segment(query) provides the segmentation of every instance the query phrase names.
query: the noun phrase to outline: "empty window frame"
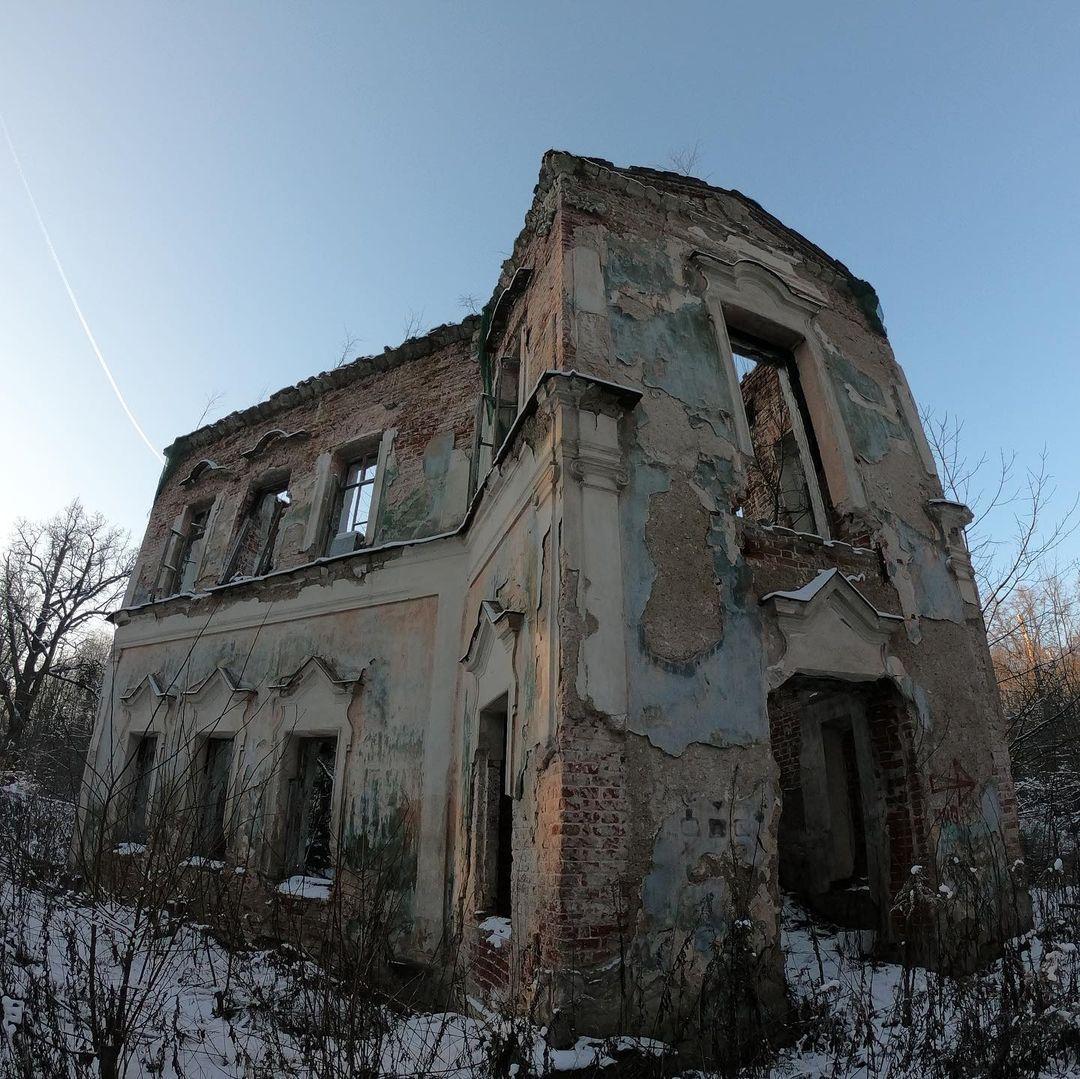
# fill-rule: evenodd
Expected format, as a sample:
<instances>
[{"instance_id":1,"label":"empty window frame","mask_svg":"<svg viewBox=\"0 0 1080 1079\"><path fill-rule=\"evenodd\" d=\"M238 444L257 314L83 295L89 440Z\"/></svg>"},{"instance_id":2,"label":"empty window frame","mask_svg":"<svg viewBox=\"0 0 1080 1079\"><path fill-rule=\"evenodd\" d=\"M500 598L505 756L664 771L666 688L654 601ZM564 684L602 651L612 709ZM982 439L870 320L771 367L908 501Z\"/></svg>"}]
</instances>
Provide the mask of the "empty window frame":
<instances>
[{"instance_id":1,"label":"empty window frame","mask_svg":"<svg viewBox=\"0 0 1080 1079\"><path fill-rule=\"evenodd\" d=\"M529 365L531 332L526 320L527 316L523 314L516 330L505 338L504 346L495 367L494 375L491 428L492 451L496 451L504 441L515 421L525 401L525 386Z\"/></svg>"},{"instance_id":2,"label":"empty window frame","mask_svg":"<svg viewBox=\"0 0 1080 1079\"><path fill-rule=\"evenodd\" d=\"M236 537L224 579L228 581L238 578L260 576L273 570L274 553L281 519L290 502L287 480L260 488L253 492Z\"/></svg>"},{"instance_id":3,"label":"empty window frame","mask_svg":"<svg viewBox=\"0 0 1080 1079\"><path fill-rule=\"evenodd\" d=\"M476 914L511 917L512 897L512 881L513 799L509 791L507 760L508 696L504 695L480 712L479 744L474 767L473 817Z\"/></svg>"},{"instance_id":4,"label":"empty window frame","mask_svg":"<svg viewBox=\"0 0 1080 1079\"><path fill-rule=\"evenodd\" d=\"M175 591L181 593L193 591L204 546L210 510L207 506L192 511L180 553L179 563L177 567Z\"/></svg>"},{"instance_id":5,"label":"empty window frame","mask_svg":"<svg viewBox=\"0 0 1080 1079\"><path fill-rule=\"evenodd\" d=\"M156 761L158 739L156 735L138 735L133 737L130 761L130 770L127 787L128 793L124 834L128 842L145 843L148 834L150 805Z\"/></svg>"},{"instance_id":6,"label":"empty window frame","mask_svg":"<svg viewBox=\"0 0 1080 1079\"><path fill-rule=\"evenodd\" d=\"M285 869L287 875L298 874L329 878L333 877L332 810L337 742L336 737L294 737L292 744L291 774L287 786L285 834Z\"/></svg>"},{"instance_id":7,"label":"empty window frame","mask_svg":"<svg viewBox=\"0 0 1080 1079\"><path fill-rule=\"evenodd\" d=\"M519 409L521 372L522 364L518 356L511 354L502 357L499 361L494 391L495 401L495 411L493 435L493 444L496 451L505 439L517 416Z\"/></svg>"},{"instance_id":8,"label":"empty window frame","mask_svg":"<svg viewBox=\"0 0 1080 1079\"><path fill-rule=\"evenodd\" d=\"M167 596L193 591L200 566L211 506L207 505L190 509L181 516L181 524L172 527L166 546L157 585L158 595Z\"/></svg>"},{"instance_id":9,"label":"empty window frame","mask_svg":"<svg viewBox=\"0 0 1080 1079\"><path fill-rule=\"evenodd\" d=\"M205 740L201 753L198 780L197 826L194 848L196 854L215 859L223 858L227 845L226 816L230 774L233 755L233 739L229 737L210 737Z\"/></svg>"},{"instance_id":10,"label":"empty window frame","mask_svg":"<svg viewBox=\"0 0 1080 1079\"><path fill-rule=\"evenodd\" d=\"M794 359L789 352L730 329L733 359L753 451L749 466L745 496L736 512L761 524L783 526L797 531L829 536L828 521L822 493L824 486L819 456L798 381Z\"/></svg>"}]
</instances>

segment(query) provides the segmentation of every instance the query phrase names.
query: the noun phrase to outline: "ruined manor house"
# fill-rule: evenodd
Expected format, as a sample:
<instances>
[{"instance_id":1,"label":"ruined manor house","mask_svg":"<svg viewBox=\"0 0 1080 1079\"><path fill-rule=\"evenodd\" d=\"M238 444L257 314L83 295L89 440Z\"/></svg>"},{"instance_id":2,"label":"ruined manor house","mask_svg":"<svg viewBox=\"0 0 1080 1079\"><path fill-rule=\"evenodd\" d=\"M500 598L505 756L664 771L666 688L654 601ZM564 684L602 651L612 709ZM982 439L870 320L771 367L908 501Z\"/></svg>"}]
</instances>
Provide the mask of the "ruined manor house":
<instances>
[{"instance_id":1,"label":"ruined manor house","mask_svg":"<svg viewBox=\"0 0 1080 1079\"><path fill-rule=\"evenodd\" d=\"M126 794L112 824L134 858L162 812L164 761L188 762L193 873L245 866L247 886L314 909L333 900L360 837L398 858L401 919L388 941L399 964L434 971L453 944L472 997L531 1010L565 1031L605 1032L622 1021L627 973L647 1013L677 957L685 984L700 984L734 932L743 933L766 1008L784 1000L778 909L788 891L883 954L914 947L928 964L941 959L939 915L903 919L915 885L933 893L958 863L976 884L947 909L949 922L977 927L980 957L1019 919L1001 876L1019 855L1016 808L998 700L964 530L970 511L945 497L905 376L893 356L872 286L744 195L682 176L549 151L530 208L485 312L310 378L173 442L116 631L112 666L90 752L83 814L119 776Z\"/></svg>"}]
</instances>

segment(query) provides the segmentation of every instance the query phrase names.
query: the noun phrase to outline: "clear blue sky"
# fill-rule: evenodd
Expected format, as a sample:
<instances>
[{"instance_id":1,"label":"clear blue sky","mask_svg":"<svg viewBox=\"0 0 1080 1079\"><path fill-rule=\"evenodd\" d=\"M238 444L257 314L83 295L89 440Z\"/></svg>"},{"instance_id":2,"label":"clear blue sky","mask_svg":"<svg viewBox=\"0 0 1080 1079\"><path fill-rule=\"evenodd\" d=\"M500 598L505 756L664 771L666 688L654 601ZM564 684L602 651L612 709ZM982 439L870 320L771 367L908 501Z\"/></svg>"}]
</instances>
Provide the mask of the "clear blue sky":
<instances>
[{"instance_id":1,"label":"clear blue sky","mask_svg":"<svg viewBox=\"0 0 1080 1079\"><path fill-rule=\"evenodd\" d=\"M740 188L875 284L893 343L921 405L963 414L971 453L1006 447L1031 462L1045 444L1062 492L1079 487L1080 373L1080 8L1075 4L655 3L458 3L27 3L6 5L0 39L0 105L62 262L105 356L152 441L161 447L196 424L211 393L224 395L214 417L336 363L347 327L364 353L398 342L412 312L429 325L460 318L463 293L487 299L527 208L543 150L553 146L633 164L667 165L672 151L700 142L702 175L719 185ZM0 144L0 455L3 471L0 530L17 515L45 516L77 494L140 537L159 468L119 411L64 293L5 145Z\"/></svg>"}]
</instances>

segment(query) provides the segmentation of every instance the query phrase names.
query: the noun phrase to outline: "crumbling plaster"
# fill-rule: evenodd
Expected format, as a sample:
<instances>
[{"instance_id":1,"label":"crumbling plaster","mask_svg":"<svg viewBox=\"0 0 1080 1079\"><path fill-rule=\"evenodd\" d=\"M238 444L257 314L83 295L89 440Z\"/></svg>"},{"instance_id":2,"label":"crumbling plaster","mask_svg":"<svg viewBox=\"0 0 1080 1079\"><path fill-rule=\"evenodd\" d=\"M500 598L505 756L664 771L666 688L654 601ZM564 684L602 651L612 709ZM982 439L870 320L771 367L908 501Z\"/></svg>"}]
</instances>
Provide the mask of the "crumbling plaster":
<instances>
[{"instance_id":1,"label":"crumbling plaster","mask_svg":"<svg viewBox=\"0 0 1080 1079\"><path fill-rule=\"evenodd\" d=\"M575 1012L611 1026L618 1010L617 961L625 949L655 1004L665 946L689 933L694 976L702 976L736 918L748 918L761 958L761 999L782 1008L778 924L779 769L770 743L769 692L806 673L896 687L910 726L894 736L913 772L911 819L940 859L977 844L988 868L997 834L1015 852L1015 806L984 637L961 536L963 508L945 502L907 384L890 351L869 285L746 198L692 180L549 152L532 207L484 315L307 382L175 442L143 544L92 753L97 767L120 758L127 733L149 723L169 737L168 714L203 694L197 715L226 701L244 740L233 781L273 776L273 749L294 726L339 734L335 810L351 829L408 829L408 926L396 943L400 954L423 961L453 939L478 948L471 813L480 710L509 693L508 785L514 800L512 950L522 996L569 1037ZM820 537L760 526L735 515L751 451L727 323L792 349L825 476ZM320 560L320 520L335 450L377 435L383 488L371 549ZM272 576L218 585L245 495L261 478L288 474L292 500L282 522ZM194 503L213 504L195 595L146 603L168 531ZM482 444L492 436L482 371L516 348L523 362L521 410L500 447ZM800 589L830 569L840 574L806 618L766 595ZM974 780L962 800L943 779L958 762ZM253 818L277 828L272 793ZM248 853L269 871L257 834Z\"/></svg>"}]
</instances>

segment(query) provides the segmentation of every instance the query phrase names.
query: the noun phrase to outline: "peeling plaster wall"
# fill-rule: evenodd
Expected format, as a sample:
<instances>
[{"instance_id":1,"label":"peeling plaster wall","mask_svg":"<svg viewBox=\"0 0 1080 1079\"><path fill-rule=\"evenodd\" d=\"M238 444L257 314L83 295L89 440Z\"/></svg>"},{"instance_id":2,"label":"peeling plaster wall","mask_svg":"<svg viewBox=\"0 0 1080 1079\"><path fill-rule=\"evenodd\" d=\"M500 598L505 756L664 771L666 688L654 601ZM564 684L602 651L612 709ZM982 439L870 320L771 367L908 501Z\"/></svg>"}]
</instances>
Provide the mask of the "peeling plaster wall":
<instances>
[{"instance_id":1,"label":"peeling plaster wall","mask_svg":"<svg viewBox=\"0 0 1080 1079\"><path fill-rule=\"evenodd\" d=\"M150 674L179 696L159 717L169 738L177 735L191 706L184 693L221 665L252 690L245 721L236 733L241 788L249 788L241 814L254 823L254 832L237 835L231 856L271 875L276 871L264 842L278 839L282 795L273 778L282 741L294 732L338 735L340 779L334 794L345 841L364 835L377 844L406 844L394 854L401 864L409 923L402 927L401 955L426 955L442 935L449 754L461 605L462 547L448 540L437 547L410 548L374 567L341 566L301 587L295 583L268 596L260 581L225 597L195 599L159 618L136 618L118 628L115 640L115 673L99 719L91 758L99 770L122 761L129 734L145 728L147 714L130 709L119 697ZM333 686L314 663L307 666L296 687L283 691L274 688L315 655L340 679L361 679L355 685Z\"/></svg>"},{"instance_id":2,"label":"peeling plaster wall","mask_svg":"<svg viewBox=\"0 0 1080 1079\"><path fill-rule=\"evenodd\" d=\"M749 921L761 961L758 990L767 1009L784 1008L778 929L778 831L783 805L768 716L768 691L796 673L794 654L843 664L844 640L795 644L769 593L800 590L824 570L838 570L877 628L849 650L875 669L840 675L884 684L902 700L905 727L886 731L891 769L905 768L910 834L902 854L942 863L962 852L987 870L1020 850L1009 766L983 627L952 527L963 509L934 503L942 494L904 376L891 354L870 286L742 195L650 170L628 170L552 151L545 157L535 198L485 315L308 382L175 443L140 555L136 599L152 586L167 533L183 507L215 500L199 589L218 580L246 491L263 475L289 470L292 503L283 517L275 576L134 608L121 614L93 752L97 767L122 759L127 733L149 723L151 692L120 700L148 676L189 690L222 665L245 682L243 771L268 778L266 801L248 808L266 832L240 844L274 879L265 844L279 824L267 750L295 725L340 733L338 800L347 829L411 838L403 861L410 922L395 945L400 954L423 960L445 939L460 939L476 966L472 988L544 1014L558 1039L618 1025L620 957L626 951L647 1007L658 1008L667 960L688 936L687 975L699 981L737 919ZM830 539L759 526L734 514L748 470L740 401L723 363L727 323L793 350L824 470ZM480 708L508 693L514 897L511 942L496 964L478 933L472 797ZM376 542L425 541L318 563L311 520L328 452L355 439L387 432ZM522 411L505 442L472 458L481 351L489 362L507 354L525 335ZM309 665L285 690L272 688L316 655L338 680ZM275 428L292 435L242 457ZM221 465L181 487L200 459ZM820 623L847 634L843 610ZM206 688L199 716L218 699Z\"/></svg>"},{"instance_id":3,"label":"peeling plaster wall","mask_svg":"<svg viewBox=\"0 0 1080 1079\"><path fill-rule=\"evenodd\" d=\"M926 801L925 849L950 858L959 838L1001 830L999 845L1016 854L1015 816L996 696L978 610L964 601L928 502L941 491L904 377L859 283L846 269L735 194L683 187L676 178L549 155L547 162L562 192L568 322L565 366L642 390L642 399L623 427L626 483L620 493L628 687L626 725L636 778L626 789L649 794L629 815L628 865L640 888L636 930L644 951L679 924L722 844L700 851L699 800L758 799L768 835L778 788L768 740L765 669L785 643L759 599L771 590L802 587L821 569L842 566L881 610L902 615L906 624L893 643L898 684L926 730L914 752ZM730 515L743 472L731 395L692 254L702 250L731 265L749 257L815 300L817 313L808 325L850 450L854 472L846 490L864 492L863 502L838 506L839 537L865 545L866 550L808 540L747 547L754 528ZM762 912L776 891L766 842L757 850L762 866L749 902ZM966 764L975 792L958 807L944 779L956 761ZM766 333L749 295L724 313L751 332ZM680 786L690 752L705 760L692 795ZM715 909L736 913L720 882L713 882ZM828 399L806 384L812 414L822 415ZM814 428L828 463L831 429ZM983 859L990 873L1000 851Z\"/></svg>"}]
</instances>

